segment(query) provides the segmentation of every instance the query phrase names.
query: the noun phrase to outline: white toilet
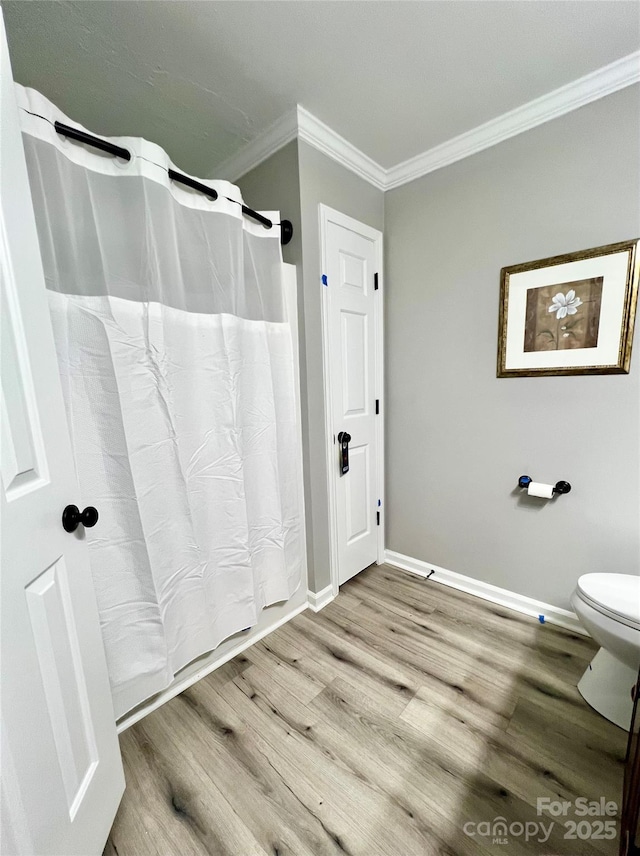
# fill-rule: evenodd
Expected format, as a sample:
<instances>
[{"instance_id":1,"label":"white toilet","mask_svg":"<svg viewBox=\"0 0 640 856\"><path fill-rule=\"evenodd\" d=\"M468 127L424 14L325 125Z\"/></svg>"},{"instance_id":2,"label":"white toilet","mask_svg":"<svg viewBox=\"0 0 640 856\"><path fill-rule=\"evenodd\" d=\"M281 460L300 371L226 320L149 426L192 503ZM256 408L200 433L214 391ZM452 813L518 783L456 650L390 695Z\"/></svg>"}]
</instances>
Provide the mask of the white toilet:
<instances>
[{"instance_id":1,"label":"white toilet","mask_svg":"<svg viewBox=\"0 0 640 856\"><path fill-rule=\"evenodd\" d=\"M604 717L627 731L630 727L633 705L631 692L637 680L640 663L640 576L608 573L594 573L581 576L571 599L572 606L582 624L601 647L588 667L578 684L578 689L585 700Z\"/></svg>"}]
</instances>

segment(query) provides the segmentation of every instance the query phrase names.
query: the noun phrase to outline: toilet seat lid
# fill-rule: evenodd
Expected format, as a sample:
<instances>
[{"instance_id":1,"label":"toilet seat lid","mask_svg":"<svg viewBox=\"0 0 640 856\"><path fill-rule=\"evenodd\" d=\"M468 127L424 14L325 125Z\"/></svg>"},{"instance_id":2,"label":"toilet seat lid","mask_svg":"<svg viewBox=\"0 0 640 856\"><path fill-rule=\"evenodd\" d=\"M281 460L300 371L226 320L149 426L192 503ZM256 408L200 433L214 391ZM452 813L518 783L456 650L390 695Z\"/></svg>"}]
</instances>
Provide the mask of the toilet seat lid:
<instances>
[{"instance_id":1,"label":"toilet seat lid","mask_svg":"<svg viewBox=\"0 0 640 856\"><path fill-rule=\"evenodd\" d=\"M593 604L596 608L601 607L609 613L635 625L640 625L640 576L623 574L601 573L591 573L579 578L577 587L581 595Z\"/></svg>"}]
</instances>

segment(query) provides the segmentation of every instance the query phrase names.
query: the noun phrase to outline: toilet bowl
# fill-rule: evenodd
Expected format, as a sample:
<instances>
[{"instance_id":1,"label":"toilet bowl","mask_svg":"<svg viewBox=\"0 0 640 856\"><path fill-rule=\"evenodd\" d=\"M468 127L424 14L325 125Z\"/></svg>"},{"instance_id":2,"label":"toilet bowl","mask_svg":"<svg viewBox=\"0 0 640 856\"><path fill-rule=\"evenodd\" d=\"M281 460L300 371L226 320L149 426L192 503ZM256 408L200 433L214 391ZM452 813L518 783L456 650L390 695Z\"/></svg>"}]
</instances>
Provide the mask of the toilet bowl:
<instances>
[{"instance_id":1,"label":"toilet bowl","mask_svg":"<svg viewBox=\"0 0 640 856\"><path fill-rule=\"evenodd\" d=\"M635 575L600 573L594 573L581 576L571 599L572 606L581 623L600 647L578 684L578 688L585 701L607 719L626 730L630 728L633 705L632 690L636 683L640 666L640 577Z\"/></svg>"},{"instance_id":2,"label":"toilet bowl","mask_svg":"<svg viewBox=\"0 0 640 856\"><path fill-rule=\"evenodd\" d=\"M578 580L578 584L571 598L571 604L581 623L600 647L578 684L578 689L584 700L607 719L628 731L631 726L633 707L632 690L636 683L640 666L640 577L629 574L587 574Z\"/></svg>"}]
</instances>

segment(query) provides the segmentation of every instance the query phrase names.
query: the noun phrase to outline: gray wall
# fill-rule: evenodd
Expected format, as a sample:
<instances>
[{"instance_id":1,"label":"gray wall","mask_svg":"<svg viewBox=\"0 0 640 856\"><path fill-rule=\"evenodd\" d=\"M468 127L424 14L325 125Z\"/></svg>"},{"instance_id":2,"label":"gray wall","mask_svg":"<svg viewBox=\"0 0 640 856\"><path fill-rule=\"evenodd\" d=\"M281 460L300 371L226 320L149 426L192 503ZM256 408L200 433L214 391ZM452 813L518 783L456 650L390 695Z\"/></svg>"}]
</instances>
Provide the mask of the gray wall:
<instances>
[{"instance_id":1,"label":"gray wall","mask_svg":"<svg viewBox=\"0 0 640 856\"><path fill-rule=\"evenodd\" d=\"M294 229L292 241L283 248L283 258L286 263L297 265L301 275L302 250L298 145L295 140L289 143L265 161L247 173L235 183L240 187L245 203L256 210L270 210L279 209L282 217L291 221Z\"/></svg>"},{"instance_id":2,"label":"gray wall","mask_svg":"<svg viewBox=\"0 0 640 856\"><path fill-rule=\"evenodd\" d=\"M630 375L497 379L495 375L500 270L503 266L640 236L640 115L637 85L385 194L386 285L387 548L562 607L568 607L568 598L580 574L599 571L640 572L640 345L637 340ZM521 473L547 483L564 478L573 484L573 493L548 503L521 497L514 487Z\"/></svg>"},{"instance_id":3,"label":"gray wall","mask_svg":"<svg viewBox=\"0 0 640 856\"><path fill-rule=\"evenodd\" d=\"M386 540L388 548L565 608L579 574L601 570L637 573L640 567L640 344L629 376L499 379L495 377L500 267L505 265L640 236L640 116L638 87L634 86L384 195L363 180L303 142L292 142L238 181L247 202L257 208L278 208L294 223L295 239L284 251L285 260L298 265L306 513L310 589L318 592L330 583L327 484L322 383L321 302L318 203L327 204L385 233L387 493ZM523 472L543 481L570 480L573 493L549 503L529 499L513 488Z\"/></svg>"},{"instance_id":4,"label":"gray wall","mask_svg":"<svg viewBox=\"0 0 640 856\"><path fill-rule=\"evenodd\" d=\"M384 193L301 140L299 151L303 262L307 394L306 453L307 513L311 518L311 538L308 537L310 589L318 592L330 584L329 553L328 504L323 386L321 281L318 207L321 202L381 231L384 223Z\"/></svg>"}]
</instances>

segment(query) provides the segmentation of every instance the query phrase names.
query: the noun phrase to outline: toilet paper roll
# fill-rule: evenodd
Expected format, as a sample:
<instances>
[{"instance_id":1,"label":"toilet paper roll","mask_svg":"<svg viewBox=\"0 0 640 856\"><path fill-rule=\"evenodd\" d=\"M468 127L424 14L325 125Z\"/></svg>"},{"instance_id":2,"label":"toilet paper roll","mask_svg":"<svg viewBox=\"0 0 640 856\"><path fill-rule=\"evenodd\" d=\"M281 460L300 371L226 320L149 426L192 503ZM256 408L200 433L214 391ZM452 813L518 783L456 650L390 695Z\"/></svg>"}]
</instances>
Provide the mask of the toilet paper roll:
<instances>
[{"instance_id":1,"label":"toilet paper roll","mask_svg":"<svg viewBox=\"0 0 640 856\"><path fill-rule=\"evenodd\" d=\"M550 484L538 483L533 481L528 484L528 495L538 497L549 499L553 497L554 486Z\"/></svg>"}]
</instances>

